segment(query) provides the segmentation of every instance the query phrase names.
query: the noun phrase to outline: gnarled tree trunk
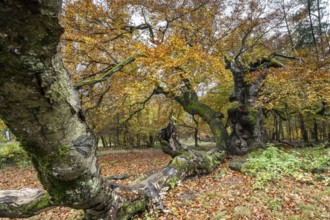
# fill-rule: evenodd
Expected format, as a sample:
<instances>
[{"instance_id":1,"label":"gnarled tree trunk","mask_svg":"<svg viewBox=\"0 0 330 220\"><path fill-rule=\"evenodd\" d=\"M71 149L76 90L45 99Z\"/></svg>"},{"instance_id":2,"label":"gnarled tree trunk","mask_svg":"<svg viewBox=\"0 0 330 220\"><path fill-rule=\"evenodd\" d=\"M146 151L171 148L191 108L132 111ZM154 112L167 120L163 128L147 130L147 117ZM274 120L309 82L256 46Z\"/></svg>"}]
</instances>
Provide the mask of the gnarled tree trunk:
<instances>
[{"instance_id":1,"label":"gnarled tree trunk","mask_svg":"<svg viewBox=\"0 0 330 220\"><path fill-rule=\"evenodd\" d=\"M174 158L167 168L132 186L120 186L101 178L96 155L96 138L87 125L76 93L69 80L68 73L64 67L61 58L57 53L57 46L63 30L58 21L58 14L61 8L61 1L41 1L5 0L0 2L0 107L0 116L11 130L21 141L23 146L30 156L44 190L33 189L0 191L0 217L28 217L58 205L66 206L78 209L83 209L89 219L126 219L138 212L144 210L149 204L157 204L157 208L162 208L159 196L159 192L192 175L208 173L223 160L223 153L216 151L205 153L186 151Z\"/></svg>"},{"instance_id":2,"label":"gnarled tree trunk","mask_svg":"<svg viewBox=\"0 0 330 220\"><path fill-rule=\"evenodd\" d=\"M273 67L282 67L281 63L277 62L271 58L263 58L262 60L255 63L251 63L249 68L242 65L238 60L232 61L225 59L227 67L232 73L234 81L234 90L229 100L231 103L228 109L228 123L231 128L232 132L229 139L229 146L228 151L232 154L242 155L248 153L254 147L260 147L264 146L267 139L266 132L264 126L264 115L262 109L256 107L255 103L262 85L262 82L265 78L268 72L268 68ZM245 75L256 70L260 70L262 72L257 79L250 83L245 82Z\"/></svg>"},{"instance_id":3,"label":"gnarled tree trunk","mask_svg":"<svg viewBox=\"0 0 330 220\"><path fill-rule=\"evenodd\" d=\"M229 140L229 152L232 154L242 155L248 153L253 145L262 146L264 142L265 133L263 125L263 114L261 109L254 109L254 101L257 95L259 85L262 78L255 83L251 84L247 84L244 79L245 70L231 63L231 67L230 68L232 72L234 80L234 90L230 98L231 103L228 109L228 123L232 131Z\"/></svg>"},{"instance_id":4,"label":"gnarled tree trunk","mask_svg":"<svg viewBox=\"0 0 330 220\"><path fill-rule=\"evenodd\" d=\"M260 60L258 60L254 63L250 63L248 67L241 64L239 60L239 56L234 60L232 61L225 57L226 67L231 70L234 80L234 90L230 98L231 105L228 110L228 123L232 130L229 140L229 152L233 154L245 154L252 150L253 147L260 147L264 146L267 139L267 135L263 124L264 118L263 109L256 107L255 102L258 97L259 92L262 88L262 83L268 73L270 68L280 68L285 66L274 58L279 57L292 60L298 60L301 64L303 61L299 58L276 53L272 53L269 57L265 57ZM245 75L255 71L260 71L260 74L253 82L249 83L245 81Z\"/></svg>"}]
</instances>

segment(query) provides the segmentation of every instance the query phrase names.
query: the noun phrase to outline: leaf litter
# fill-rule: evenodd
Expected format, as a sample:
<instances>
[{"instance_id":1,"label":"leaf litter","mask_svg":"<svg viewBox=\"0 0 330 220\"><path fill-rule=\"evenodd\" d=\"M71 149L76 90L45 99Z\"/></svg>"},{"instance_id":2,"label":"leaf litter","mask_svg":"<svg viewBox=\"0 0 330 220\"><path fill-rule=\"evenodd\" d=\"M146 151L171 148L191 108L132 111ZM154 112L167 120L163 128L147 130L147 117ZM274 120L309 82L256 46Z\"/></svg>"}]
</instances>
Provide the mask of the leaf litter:
<instances>
[{"instance_id":1,"label":"leaf litter","mask_svg":"<svg viewBox=\"0 0 330 220\"><path fill-rule=\"evenodd\" d=\"M228 168L228 160L209 175L191 178L181 183L165 195L163 199L164 210L160 212L156 210L149 210L149 212L138 215L134 219L176 220L185 219L189 220L200 219L220 220L221 219L330 219L330 186L318 181L312 185L304 182L300 182L290 177L287 177L268 183L263 190L255 190L253 186L255 181L253 177L232 170ZM126 174L128 177L121 180L114 180L118 183L127 184L131 183L137 179L141 179L167 166L170 161L170 157L166 155L159 150L147 149L146 150L130 151L123 151L106 153L99 157L102 176L121 175ZM35 188L42 188L33 167L29 166L24 168L10 167L0 170L0 190L15 189L20 189L28 187ZM83 211L75 210L65 207L57 207L57 208L44 212L36 216L25 219L33 220L44 219L65 220L80 219Z\"/></svg>"}]
</instances>

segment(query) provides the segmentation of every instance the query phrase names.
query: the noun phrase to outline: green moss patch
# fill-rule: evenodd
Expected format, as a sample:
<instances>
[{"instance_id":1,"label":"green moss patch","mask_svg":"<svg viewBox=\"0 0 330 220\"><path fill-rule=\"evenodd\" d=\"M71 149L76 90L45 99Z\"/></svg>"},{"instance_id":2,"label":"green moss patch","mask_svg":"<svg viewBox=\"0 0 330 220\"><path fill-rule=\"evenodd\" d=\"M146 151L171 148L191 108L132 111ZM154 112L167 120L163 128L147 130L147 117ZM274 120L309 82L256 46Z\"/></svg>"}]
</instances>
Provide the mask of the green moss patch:
<instances>
[{"instance_id":1,"label":"green moss patch","mask_svg":"<svg viewBox=\"0 0 330 220\"><path fill-rule=\"evenodd\" d=\"M0 146L0 169L9 166L20 166L18 167L26 166L30 164L30 159L26 151L21 147L19 143L15 142L10 142Z\"/></svg>"}]
</instances>

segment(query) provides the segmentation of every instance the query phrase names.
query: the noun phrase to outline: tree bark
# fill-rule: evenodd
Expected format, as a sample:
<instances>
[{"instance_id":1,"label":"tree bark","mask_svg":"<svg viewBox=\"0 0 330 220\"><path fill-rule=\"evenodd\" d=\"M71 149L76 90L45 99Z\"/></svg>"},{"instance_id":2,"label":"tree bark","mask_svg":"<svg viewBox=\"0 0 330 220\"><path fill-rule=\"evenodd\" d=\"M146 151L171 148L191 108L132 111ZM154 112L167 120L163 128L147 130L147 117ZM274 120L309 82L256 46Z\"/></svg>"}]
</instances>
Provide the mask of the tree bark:
<instances>
[{"instance_id":1,"label":"tree bark","mask_svg":"<svg viewBox=\"0 0 330 220\"><path fill-rule=\"evenodd\" d=\"M0 216L4 216L12 218L17 217L21 218L28 217L53 208L54 205L46 191L41 189L31 189L27 188L27 189L16 190L12 190L0 191ZM11 205L14 200L15 206ZM24 212L20 212L23 208Z\"/></svg>"},{"instance_id":2,"label":"tree bark","mask_svg":"<svg viewBox=\"0 0 330 220\"><path fill-rule=\"evenodd\" d=\"M206 174L212 171L224 159L224 153L216 151L205 153L187 151L174 158L167 168L132 186L119 186L101 177L96 155L96 138L85 122L85 118L77 95L69 79L67 71L64 67L61 58L57 53L57 46L63 30L59 24L58 17L61 7L62 1L40 1L6 0L0 2L0 64L0 116L11 130L21 141L23 146L30 156L39 178L45 190L28 190L0 191L0 217L29 217L49 208L59 205L84 210L88 219L127 219L140 211L144 211L148 205L157 204L157 208L162 208L159 193L192 175Z\"/></svg>"},{"instance_id":3,"label":"tree bark","mask_svg":"<svg viewBox=\"0 0 330 220\"><path fill-rule=\"evenodd\" d=\"M267 135L264 126L264 115L262 109L255 107L255 102L256 100L263 81L267 73L266 69L253 83L246 83L244 78L247 71L237 60L235 64L233 61L226 60L227 66L231 71L234 79L234 90L230 98L231 104L228 109L228 123L232 130L229 140L229 152L232 154L243 155L252 150L252 147L261 147L265 145ZM260 64L264 64L267 62L271 63L271 60L263 60L250 65L251 69L248 71L254 71L254 68L258 68Z\"/></svg>"},{"instance_id":4,"label":"tree bark","mask_svg":"<svg viewBox=\"0 0 330 220\"><path fill-rule=\"evenodd\" d=\"M106 136L101 136L102 146L105 148L109 147L109 146L105 137Z\"/></svg>"},{"instance_id":5,"label":"tree bark","mask_svg":"<svg viewBox=\"0 0 330 220\"><path fill-rule=\"evenodd\" d=\"M317 121L314 117L313 122L313 127L312 136L312 140L313 138L315 142L319 142L319 138L318 125Z\"/></svg>"},{"instance_id":6,"label":"tree bark","mask_svg":"<svg viewBox=\"0 0 330 220\"><path fill-rule=\"evenodd\" d=\"M300 127L302 138L304 142L308 142L308 133L305 125L304 118L302 114L299 114L299 119Z\"/></svg>"},{"instance_id":7,"label":"tree bark","mask_svg":"<svg viewBox=\"0 0 330 220\"><path fill-rule=\"evenodd\" d=\"M244 66L239 60L239 55L237 55L235 60L231 60L225 57L226 68L231 70L234 81L234 90L229 100L231 104L228 109L228 123L232 129L229 142L229 152L232 154L242 155L247 153L255 147L263 147L268 138L263 124L264 118L263 109L255 107L255 102L263 85L262 83L268 73L270 68L280 68L285 66L273 58L278 57L287 59L303 61L299 58L276 53L272 53L271 55L248 65L249 66ZM245 81L245 75L255 71L260 71L259 75L253 82L249 83Z\"/></svg>"},{"instance_id":8,"label":"tree bark","mask_svg":"<svg viewBox=\"0 0 330 220\"><path fill-rule=\"evenodd\" d=\"M0 115L10 129L21 141L23 146L30 156L34 166L38 173L39 179L51 197L51 202L54 204L85 209L88 214L100 210L111 213L115 212L116 208L112 205L118 201L110 194L110 185L101 178L95 152L96 144L94 135L86 124L78 97L71 84L66 70L63 66L62 59L56 54L60 36L63 32L63 28L59 25L58 14L61 8L61 1L32 1L28 3L24 1L9 0L0 2L0 11L2 19L0 24L1 36L1 60L6 62L1 62L0 91ZM102 201L115 201L109 205Z\"/></svg>"},{"instance_id":9,"label":"tree bark","mask_svg":"<svg viewBox=\"0 0 330 220\"><path fill-rule=\"evenodd\" d=\"M162 151L167 154L168 154L173 158L182 154L188 151L188 148L179 142L178 137L177 130L175 124L175 120L172 116L172 113L168 124L165 128L161 129L158 135L158 138L160 142Z\"/></svg>"},{"instance_id":10,"label":"tree bark","mask_svg":"<svg viewBox=\"0 0 330 220\"><path fill-rule=\"evenodd\" d=\"M193 115L192 118L194 122L196 127L194 129L194 137L195 147L196 147L200 146L198 144L198 136L199 128L199 124L195 117Z\"/></svg>"}]
</instances>

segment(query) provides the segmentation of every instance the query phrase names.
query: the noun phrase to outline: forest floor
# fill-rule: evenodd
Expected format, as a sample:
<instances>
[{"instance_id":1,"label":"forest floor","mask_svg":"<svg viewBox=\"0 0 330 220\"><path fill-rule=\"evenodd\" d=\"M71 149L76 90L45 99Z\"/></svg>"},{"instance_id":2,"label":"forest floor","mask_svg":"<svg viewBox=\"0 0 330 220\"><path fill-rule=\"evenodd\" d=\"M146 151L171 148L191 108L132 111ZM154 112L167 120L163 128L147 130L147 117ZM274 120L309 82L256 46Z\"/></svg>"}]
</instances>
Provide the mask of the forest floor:
<instances>
[{"instance_id":1,"label":"forest floor","mask_svg":"<svg viewBox=\"0 0 330 220\"><path fill-rule=\"evenodd\" d=\"M183 182L173 189L168 192L163 199L164 210L160 213L153 210L136 217L135 219L145 219L149 220L154 219L189 219L193 220L198 219L202 220L207 219L215 220L222 219L313 219L330 219L330 189L329 182L315 181L299 181L289 176L274 180L268 183L261 189L255 189L255 178L227 168L229 161L226 162L213 171L210 175L192 178ZM121 184L127 184L142 178L166 166L170 161L170 157L166 155L159 150L147 149L146 150L122 151L115 151L110 153L106 150L99 153L99 163L101 167L101 171L104 176L124 174L130 175L128 179L117 181ZM8 167L0 170L0 190L28 188L41 187L35 172L31 166L22 168L14 167ZM27 219L46 219L65 220L80 219L81 211L63 207L59 207Z\"/></svg>"}]
</instances>

